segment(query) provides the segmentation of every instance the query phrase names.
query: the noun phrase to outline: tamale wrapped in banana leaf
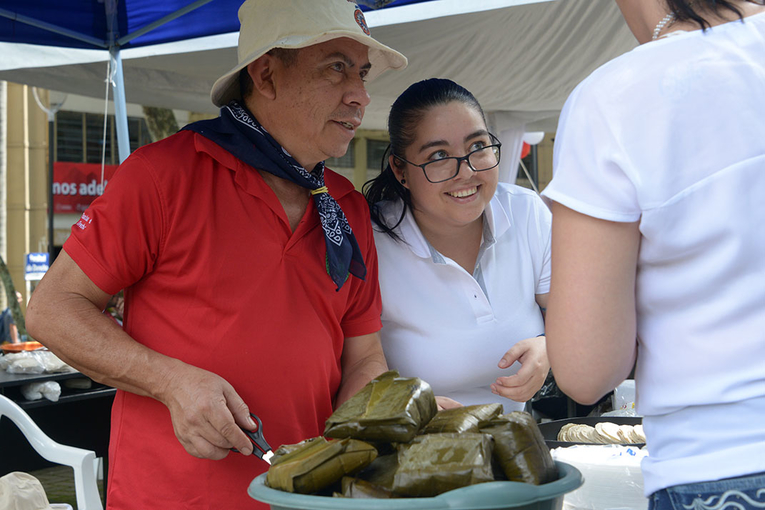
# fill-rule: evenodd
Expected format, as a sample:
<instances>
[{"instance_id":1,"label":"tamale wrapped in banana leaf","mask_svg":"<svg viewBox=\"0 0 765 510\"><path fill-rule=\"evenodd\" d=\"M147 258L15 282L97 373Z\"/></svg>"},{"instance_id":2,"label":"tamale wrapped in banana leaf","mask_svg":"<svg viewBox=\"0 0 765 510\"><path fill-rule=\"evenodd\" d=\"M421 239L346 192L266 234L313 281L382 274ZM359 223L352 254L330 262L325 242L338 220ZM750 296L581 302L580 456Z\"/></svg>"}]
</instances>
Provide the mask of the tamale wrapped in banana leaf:
<instances>
[{"instance_id":1,"label":"tamale wrapped in banana leaf","mask_svg":"<svg viewBox=\"0 0 765 510\"><path fill-rule=\"evenodd\" d=\"M314 437L295 444L288 444L282 445L274 451L274 455L271 459L271 465L273 466L281 462L289 454L307 447L310 443L319 442L327 442L323 437Z\"/></svg>"},{"instance_id":2,"label":"tamale wrapped in banana leaf","mask_svg":"<svg viewBox=\"0 0 765 510\"><path fill-rule=\"evenodd\" d=\"M480 427L484 426L492 419L502 414L503 408L501 404L496 403L494 404L484 404L467 406L443 410L438 412L433 418L420 432L422 434L445 433L478 432Z\"/></svg>"},{"instance_id":3,"label":"tamale wrapped in banana leaf","mask_svg":"<svg viewBox=\"0 0 765 510\"><path fill-rule=\"evenodd\" d=\"M361 441L351 439L333 440L329 441L323 438L303 442L301 447L293 449L279 458L278 462L272 465L267 474L266 482L269 487L295 493L308 494L318 491L342 479L343 476L356 472L371 463L376 458L377 453L373 446Z\"/></svg>"},{"instance_id":4,"label":"tamale wrapped in banana leaf","mask_svg":"<svg viewBox=\"0 0 765 510\"><path fill-rule=\"evenodd\" d=\"M398 468L398 451L388 455L380 455L375 459L366 467L355 475L358 478L392 491L395 474Z\"/></svg>"},{"instance_id":5,"label":"tamale wrapped in banana leaf","mask_svg":"<svg viewBox=\"0 0 765 510\"><path fill-rule=\"evenodd\" d=\"M393 479L396 475L396 470L398 470L398 450L397 452L390 455L380 455L370 464L355 475L356 477L378 486L389 490L393 490Z\"/></svg>"},{"instance_id":6,"label":"tamale wrapped in banana leaf","mask_svg":"<svg viewBox=\"0 0 765 510\"><path fill-rule=\"evenodd\" d=\"M437 405L430 385L418 378L399 378L397 371L390 371L371 381L355 395L341 405L326 422L325 436L335 438L352 438L369 441L392 442L409 442L424 425L428 423L437 412Z\"/></svg>"},{"instance_id":7,"label":"tamale wrapped in banana leaf","mask_svg":"<svg viewBox=\"0 0 765 510\"><path fill-rule=\"evenodd\" d=\"M480 429L483 433L492 435L494 442L494 455L509 481L518 481L538 485L558 479L557 469L535 421L528 413L518 411L497 417L490 422L490 426Z\"/></svg>"},{"instance_id":8,"label":"tamale wrapped in banana leaf","mask_svg":"<svg viewBox=\"0 0 765 510\"><path fill-rule=\"evenodd\" d=\"M490 435L475 433L438 433L419 436L413 440L412 445L402 445L399 454L399 467L394 477L393 492L401 496L420 497L431 497L461 487L494 480L491 464L492 454L492 441Z\"/></svg>"},{"instance_id":9,"label":"tamale wrapped in banana leaf","mask_svg":"<svg viewBox=\"0 0 765 510\"><path fill-rule=\"evenodd\" d=\"M392 492L388 489L376 485L367 481L357 478L347 476L342 478L341 482L342 492L342 497L357 499L388 499L394 496Z\"/></svg>"}]
</instances>

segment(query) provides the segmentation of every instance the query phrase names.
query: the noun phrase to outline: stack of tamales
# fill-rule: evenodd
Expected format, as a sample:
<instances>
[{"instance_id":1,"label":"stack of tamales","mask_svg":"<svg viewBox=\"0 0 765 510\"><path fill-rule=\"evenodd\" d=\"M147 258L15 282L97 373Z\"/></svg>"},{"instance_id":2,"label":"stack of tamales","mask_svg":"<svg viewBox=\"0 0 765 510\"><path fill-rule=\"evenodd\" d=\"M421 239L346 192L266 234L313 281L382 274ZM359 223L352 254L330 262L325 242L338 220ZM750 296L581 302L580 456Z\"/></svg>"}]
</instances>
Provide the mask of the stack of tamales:
<instances>
[{"instance_id":1,"label":"stack of tamales","mask_svg":"<svg viewBox=\"0 0 765 510\"><path fill-rule=\"evenodd\" d=\"M497 480L507 480L541 484L557 479L557 470L533 418L526 413L516 412L503 416L500 404L469 406L437 412L437 405L430 385L417 378L403 378L395 371L390 371L373 380L349 400L342 404L326 422L325 437L312 438L296 445L285 445L277 449L267 476L267 486L290 492L360 498L429 497L464 486Z\"/></svg>"}]
</instances>

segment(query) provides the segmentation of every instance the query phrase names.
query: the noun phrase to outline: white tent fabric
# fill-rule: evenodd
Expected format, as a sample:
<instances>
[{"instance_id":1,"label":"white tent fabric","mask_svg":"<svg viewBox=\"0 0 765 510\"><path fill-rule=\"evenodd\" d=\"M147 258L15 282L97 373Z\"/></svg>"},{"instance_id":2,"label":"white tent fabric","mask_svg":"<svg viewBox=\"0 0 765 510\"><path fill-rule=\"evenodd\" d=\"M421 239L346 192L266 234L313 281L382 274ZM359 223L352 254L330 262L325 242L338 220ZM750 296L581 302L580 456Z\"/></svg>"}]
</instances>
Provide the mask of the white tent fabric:
<instances>
[{"instance_id":1,"label":"white tent fabric","mask_svg":"<svg viewBox=\"0 0 765 510\"><path fill-rule=\"evenodd\" d=\"M555 131L559 112L568 95L578 83L597 67L634 47L636 43L612 0L434 0L427 2L368 12L366 18L375 38L405 54L409 59L409 67L403 71L386 73L367 86L372 99L361 128L385 130L389 107L397 96L413 82L432 77L450 78L472 91L489 115L490 126L504 144L500 180L514 182L524 131ZM209 98L209 91L214 81L236 64L237 33L121 50L127 101L137 104L211 113L216 111ZM84 50L22 44L0 43L0 79L76 94L103 98L109 52L101 50Z\"/></svg>"},{"instance_id":2,"label":"white tent fabric","mask_svg":"<svg viewBox=\"0 0 765 510\"><path fill-rule=\"evenodd\" d=\"M367 13L367 20L376 38L406 54L411 64L403 71L386 73L368 86L373 100L366 113L363 128L384 129L388 110L395 97L414 81L431 77L448 77L465 86L477 96L487 112L504 112L535 130L554 130L558 112L573 87L599 65L632 48L636 43L611 0L439 0ZM212 82L236 64L236 33L205 38L122 50L127 101L133 103L204 112L215 112L208 95ZM103 97L108 52L95 50L80 50L2 43L0 47L0 79L94 97Z\"/></svg>"}]
</instances>

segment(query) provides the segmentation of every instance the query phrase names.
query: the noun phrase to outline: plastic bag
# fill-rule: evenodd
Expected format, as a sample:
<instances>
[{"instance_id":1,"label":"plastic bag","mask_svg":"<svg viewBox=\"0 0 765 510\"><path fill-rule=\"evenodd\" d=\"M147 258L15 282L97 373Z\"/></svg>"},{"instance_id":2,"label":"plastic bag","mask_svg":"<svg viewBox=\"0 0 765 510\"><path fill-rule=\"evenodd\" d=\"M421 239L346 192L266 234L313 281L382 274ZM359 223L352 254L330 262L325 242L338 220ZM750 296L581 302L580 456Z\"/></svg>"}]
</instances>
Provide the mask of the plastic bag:
<instances>
[{"instance_id":1,"label":"plastic bag","mask_svg":"<svg viewBox=\"0 0 765 510\"><path fill-rule=\"evenodd\" d=\"M643 485L643 478L640 466L642 459L648 455L647 449L612 445L582 445L565 448L555 448L550 452L555 460L570 464L580 470L584 478L584 484L578 489L565 495L563 508L569 510L611 510L618 509L645 510L648 506L648 499L644 496Z\"/></svg>"},{"instance_id":2,"label":"plastic bag","mask_svg":"<svg viewBox=\"0 0 765 510\"><path fill-rule=\"evenodd\" d=\"M45 350L38 350L36 351L28 351L17 353L7 354L2 357L2 366L8 373L15 374L34 374L51 373L74 372L73 368L65 363L52 352Z\"/></svg>"},{"instance_id":3,"label":"plastic bag","mask_svg":"<svg viewBox=\"0 0 765 510\"><path fill-rule=\"evenodd\" d=\"M23 397L27 400L41 400L43 397L53 402L57 402L61 393L61 388L58 382L54 381L48 381L44 382L35 382L24 385L21 386L20 390Z\"/></svg>"},{"instance_id":4,"label":"plastic bag","mask_svg":"<svg viewBox=\"0 0 765 510\"><path fill-rule=\"evenodd\" d=\"M614 391L612 397L613 411L602 413L602 416L610 416L635 417L639 416L636 410L636 396L635 381L632 379L627 379L620 384Z\"/></svg>"},{"instance_id":5,"label":"plastic bag","mask_svg":"<svg viewBox=\"0 0 765 510\"><path fill-rule=\"evenodd\" d=\"M4 357L4 367L7 372L13 374L42 374L46 369L35 352L19 352L21 353L6 354Z\"/></svg>"}]
</instances>

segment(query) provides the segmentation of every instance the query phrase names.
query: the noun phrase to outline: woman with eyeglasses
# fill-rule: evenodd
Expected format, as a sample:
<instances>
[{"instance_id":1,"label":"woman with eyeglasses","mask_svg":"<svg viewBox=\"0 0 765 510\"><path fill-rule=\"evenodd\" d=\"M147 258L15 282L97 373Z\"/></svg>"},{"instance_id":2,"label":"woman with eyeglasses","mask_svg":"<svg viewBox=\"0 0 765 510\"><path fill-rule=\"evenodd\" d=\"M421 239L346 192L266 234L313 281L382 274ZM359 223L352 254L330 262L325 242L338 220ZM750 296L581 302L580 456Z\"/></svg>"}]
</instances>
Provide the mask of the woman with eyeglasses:
<instances>
[{"instance_id":1,"label":"woman with eyeglasses","mask_svg":"<svg viewBox=\"0 0 765 510\"><path fill-rule=\"evenodd\" d=\"M433 387L440 409L482 403L502 403L506 412L523 409L525 403L540 389L548 373L543 314L550 282L550 213L537 194L515 185L497 184L501 143L489 132L481 106L469 91L448 79L430 79L413 84L393 103L389 117L390 151L381 174L363 186L375 228L383 306L381 338L389 367L398 369L402 376L418 376Z\"/></svg>"}]
</instances>

